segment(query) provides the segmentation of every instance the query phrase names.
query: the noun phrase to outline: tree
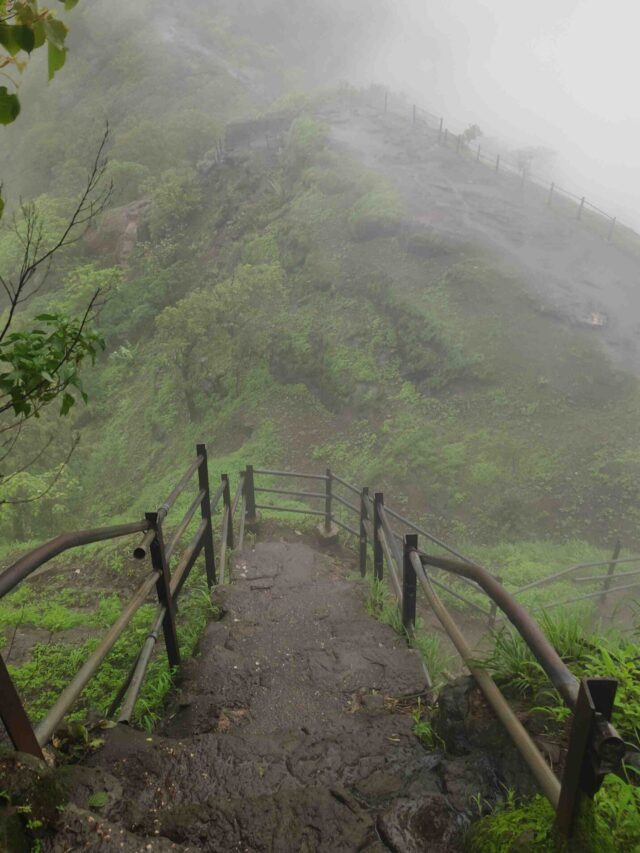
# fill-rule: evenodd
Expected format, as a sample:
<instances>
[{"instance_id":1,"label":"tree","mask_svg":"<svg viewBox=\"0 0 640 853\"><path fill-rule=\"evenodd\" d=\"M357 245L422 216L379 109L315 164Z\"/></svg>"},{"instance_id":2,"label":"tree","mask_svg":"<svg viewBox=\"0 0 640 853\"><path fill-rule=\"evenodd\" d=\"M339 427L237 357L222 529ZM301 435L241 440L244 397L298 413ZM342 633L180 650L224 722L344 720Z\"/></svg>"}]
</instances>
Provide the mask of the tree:
<instances>
[{"instance_id":1,"label":"tree","mask_svg":"<svg viewBox=\"0 0 640 853\"><path fill-rule=\"evenodd\" d=\"M19 84L14 73L22 73L28 64L28 59L33 51L46 46L48 55L48 68L49 80L65 65L67 50L65 44L68 28L52 11L46 8L40 9L37 0L0 0L0 77L9 83L10 88L6 85L0 85L0 124L7 125L15 121L20 113L21 106L18 94ZM67 11L77 5L78 0L59 0ZM0 185L0 218L4 208Z\"/></svg>"},{"instance_id":2,"label":"tree","mask_svg":"<svg viewBox=\"0 0 640 853\"><path fill-rule=\"evenodd\" d=\"M73 389L86 401L79 374L82 363L88 359L93 362L99 350L106 345L98 333L87 327L99 304L101 288L96 288L79 317L70 317L64 311L38 314L25 324L19 310L27 302L42 290L55 257L60 251L78 241L94 219L103 211L110 198L111 186L102 186L102 179L107 165L104 154L109 132L107 127L87 178L85 186L60 232L53 237L46 232L42 214L34 203L24 204L10 226L21 248L21 255L15 277L0 273L0 288L4 293L6 307L0 318L0 465L12 454L26 420L40 417L41 410L56 399L60 401L59 415L67 415L76 401ZM0 472L0 486L5 487L11 479L33 464L34 459L8 476ZM0 500L0 504L14 502L5 495Z\"/></svg>"}]
</instances>

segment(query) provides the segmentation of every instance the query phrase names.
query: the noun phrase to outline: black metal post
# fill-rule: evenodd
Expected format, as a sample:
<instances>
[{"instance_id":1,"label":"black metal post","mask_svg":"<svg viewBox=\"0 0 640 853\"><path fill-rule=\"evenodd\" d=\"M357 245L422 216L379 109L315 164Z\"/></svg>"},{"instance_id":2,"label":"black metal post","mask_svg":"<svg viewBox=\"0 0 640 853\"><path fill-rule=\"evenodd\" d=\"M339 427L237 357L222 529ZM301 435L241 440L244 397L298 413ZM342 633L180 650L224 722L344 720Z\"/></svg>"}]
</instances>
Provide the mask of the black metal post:
<instances>
[{"instance_id":1,"label":"black metal post","mask_svg":"<svg viewBox=\"0 0 640 853\"><path fill-rule=\"evenodd\" d=\"M380 536L382 528L382 521L380 515L380 508L384 503L383 493L377 492L374 495L374 577L379 580L383 580L383 549Z\"/></svg>"},{"instance_id":2,"label":"black metal post","mask_svg":"<svg viewBox=\"0 0 640 853\"><path fill-rule=\"evenodd\" d=\"M556 824L559 831L565 837L571 836L575 828L575 823L580 811L581 800L585 796L592 798L599 789L606 773L615 769L615 759L621 760L618 751L620 746L624 749L623 743L617 745L615 754L612 754L610 766L602 764L597 752L594 741L598 730L598 720L610 721L617 687L617 680L606 678L591 678L581 680L577 702L574 709L568 750L556 818Z\"/></svg>"},{"instance_id":3,"label":"black metal post","mask_svg":"<svg viewBox=\"0 0 640 853\"><path fill-rule=\"evenodd\" d=\"M600 600L601 606L605 604L607 596L607 593L610 587L612 578L616 568L621 549L621 541L618 539L615 544L611 562L608 568L607 576L603 583L603 591Z\"/></svg>"},{"instance_id":4,"label":"black metal post","mask_svg":"<svg viewBox=\"0 0 640 853\"><path fill-rule=\"evenodd\" d=\"M367 540L366 521L368 517L368 487L363 487L361 494L360 517L359 563L360 573L363 578L366 574L367 550Z\"/></svg>"},{"instance_id":5,"label":"black metal post","mask_svg":"<svg viewBox=\"0 0 640 853\"><path fill-rule=\"evenodd\" d=\"M579 205L577 215L577 219L580 220L581 218L585 203L586 199L585 197L582 197Z\"/></svg>"},{"instance_id":6,"label":"black metal post","mask_svg":"<svg viewBox=\"0 0 640 853\"><path fill-rule=\"evenodd\" d=\"M229 478L227 474L222 474L221 479L224 485L223 494L223 500L224 506L227 511L226 546L233 550L234 544L233 523L231 501Z\"/></svg>"},{"instance_id":7,"label":"black metal post","mask_svg":"<svg viewBox=\"0 0 640 853\"><path fill-rule=\"evenodd\" d=\"M257 517L254 483L254 471L252 465L247 465L245 473L244 484L244 490L246 499L245 514L245 521L250 524L255 523Z\"/></svg>"},{"instance_id":8,"label":"black metal post","mask_svg":"<svg viewBox=\"0 0 640 853\"><path fill-rule=\"evenodd\" d=\"M402 620L403 626L408 635L412 633L415 627L416 615L416 593L417 581L416 574L411 562L410 555L412 551L417 551L418 545L418 538L417 534L405 534L404 540L403 557L403 588L402 611Z\"/></svg>"},{"instance_id":9,"label":"black metal post","mask_svg":"<svg viewBox=\"0 0 640 853\"><path fill-rule=\"evenodd\" d=\"M325 514L324 527L327 534L331 534L332 522L332 482L331 471L328 467L326 470L325 491Z\"/></svg>"},{"instance_id":10,"label":"black metal post","mask_svg":"<svg viewBox=\"0 0 640 853\"><path fill-rule=\"evenodd\" d=\"M201 504L201 515L202 519L207 521L208 529L205 533L204 538L205 568L206 566L207 582L210 589L216 582L215 554L214 550L213 533L211 518L211 509L210 496L207 452L205 444L198 444L196 448L198 455L204 457L198 472L200 490L205 492L205 496Z\"/></svg>"},{"instance_id":11,"label":"black metal post","mask_svg":"<svg viewBox=\"0 0 640 853\"><path fill-rule=\"evenodd\" d=\"M43 754L28 717L1 655L0 656L0 715L13 746L17 751L27 753L44 760Z\"/></svg>"},{"instance_id":12,"label":"black metal post","mask_svg":"<svg viewBox=\"0 0 640 853\"><path fill-rule=\"evenodd\" d=\"M170 575L167 563L161 526L158 522L158 514L154 513L146 513L146 517L151 527L157 532L151 545L151 558L153 568L161 573L156 585L159 603L166 608L165 616L163 622L163 630L166 649L170 667L176 667L180 665L180 655L175 622L175 607L170 589Z\"/></svg>"}]
</instances>

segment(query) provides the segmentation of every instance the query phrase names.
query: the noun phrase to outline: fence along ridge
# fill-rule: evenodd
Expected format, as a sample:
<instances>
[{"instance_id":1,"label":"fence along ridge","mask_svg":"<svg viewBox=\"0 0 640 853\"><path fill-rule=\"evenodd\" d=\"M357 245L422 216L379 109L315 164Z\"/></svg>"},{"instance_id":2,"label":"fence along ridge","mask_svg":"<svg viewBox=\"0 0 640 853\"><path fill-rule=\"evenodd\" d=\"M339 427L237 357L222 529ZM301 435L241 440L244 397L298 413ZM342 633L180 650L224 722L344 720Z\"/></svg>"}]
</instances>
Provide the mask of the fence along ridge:
<instances>
[{"instance_id":1,"label":"fence along ridge","mask_svg":"<svg viewBox=\"0 0 640 853\"><path fill-rule=\"evenodd\" d=\"M520 178L522 188L529 183L548 193L547 205L552 208L554 198L558 195L577 203L576 220L582 220L585 209L591 211L608 222L606 241L611 243L617 228L623 228L637 240L640 248L640 233L630 226L622 222L618 216L612 216L588 200L585 195L579 195L561 187L554 181L543 180L529 169L515 162L510 154L500 150L492 149L490 159L485 155L481 143L475 147L464 139L464 132L456 134L446 126L444 117L439 117L427 110L402 98L403 111L394 110L390 91L384 87L372 85L369 91L383 90L383 104L373 103L365 99L365 103L373 109L383 113L390 113L408 118L414 128L422 125L438 133L438 143L449 148L449 139L455 140L456 153L462 155L467 152L474 155L475 161L489 166L497 173L508 172Z\"/></svg>"}]
</instances>

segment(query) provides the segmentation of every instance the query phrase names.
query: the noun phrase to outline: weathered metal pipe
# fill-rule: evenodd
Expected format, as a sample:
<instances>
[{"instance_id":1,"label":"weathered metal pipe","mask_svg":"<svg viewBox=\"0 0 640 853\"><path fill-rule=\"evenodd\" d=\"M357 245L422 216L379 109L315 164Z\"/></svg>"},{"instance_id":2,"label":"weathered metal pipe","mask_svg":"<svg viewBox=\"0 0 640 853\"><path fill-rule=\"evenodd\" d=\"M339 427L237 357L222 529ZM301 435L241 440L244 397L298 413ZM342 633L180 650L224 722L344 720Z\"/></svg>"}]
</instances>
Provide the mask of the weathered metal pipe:
<instances>
[{"instance_id":1,"label":"weathered metal pipe","mask_svg":"<svg viewBox=\"0 0 640 853\"><path fill-rule=\"evenodd\" d=\"M200 506L202 501L206 495L205 491L201 490L188 509L185 515L173 534L171 539L165 548L166 560L169 561L178 542L191 521L195 513Z\"/></svg>"},{"instance_id":2,"label":"weathered metal pipe","mask_svg":"<svg viewBox=\"0 0 640 853\"><path fill-rule=\"evenodd\" d=\"M429 603L485 696L488 702L502 723L534 775L542 791L556 810L560 799L561 784L546 762L535 744L515 714L491 677L485 670L475 664L473 654L460 631L433 588L425 571L418 553L414 551L410 555L412 565Z\"/></svg>"},{"instance_id":3,"label":"weathered metal pipe","mask_svg":"<svg viewBox=\"0 0 640 853\"><path fill-rule=\"evenodd\" d=\"M111 649L115 644L128 625L136 611L143 605L147 597L157 582L161 573L154 570L140 586L102 640L100 644L89 657L69 684L62 692L55 703L46 716L38 725L35 730L36 738L41 746L46 744L59 724L78 698L82 691Z\"/></svg>"},{"instance_id":4,"label":"weathered metal pipe","mask_svg":"<svg viewBox=\"0 0 640 853\"><path fill-rule=\"evenodd\" d=\"M148 665L160 632L166 611L166 607L160 607L152 629L145 640L132 677L117 722L128 724L130 720L143 683Z\"/></svg>"},{"instance_id":5,"label":"weathered metal pipe","mask_svg":"<svg viewBox=\"0 0 640 853\"><path fill-rule=\"evenodd\" d=\"M325 492L310 492L289 490L260 487L255 487L254 489L255 493L270 493L291 496L303 498L307 497L312 498L325 498Z\"/></svg>"},{"instance_id":6,"label":"weathered metal pipe","mask_svg":"<svg viewBox=\"0 0 640 853\"><path fill-rule=\"evenodd\" d=\"M195 472L200 466L205 458L201 455L198 455L164 502L157 511L158 521L160 525L166 517L169 511L177 499L184 490Z\"/></svg>"},{"instance_id":7,"label":"weathered metal pipe","mask_svg":"<svg viewBox=\"0 0 640 853\"><path fill-rule=\"evenodd\" d=\"M14 587L47 561L69 549L80 546L108 539L117 538L144 531L150 526L146 520L133 523L89 530L78 531L61 535L31 551L19 559L0 575L0 598L10 592Z\"/></svg>"},{"instance_id":8,"label":"weathered metal pipe","mask_svg":"<svg viewBox=\"0 0 640 853\"><path fill-rule=\"evenodd\" d=\"M272 470L266 469L261 469L253 468L254 474L274 476L298 478L304 479L325 480L327 479L326 475L308 474L297 472Z\"/></svg>"},{"instance_id":9,"label":"weathered metal pipe","mask_svg":"<svg viewBox=\"0 0 640 853\"><path fill-rule=\"evenodd\" d=\"M479 566L446 558L429 555L419 557L423 562L455 574L475 581L506 615L515 626L550 679L568 706L573 709L577 700L579 688L579 682L569 670L538 625L525 608L487 571Z\"/></svg>"}]
</instances>

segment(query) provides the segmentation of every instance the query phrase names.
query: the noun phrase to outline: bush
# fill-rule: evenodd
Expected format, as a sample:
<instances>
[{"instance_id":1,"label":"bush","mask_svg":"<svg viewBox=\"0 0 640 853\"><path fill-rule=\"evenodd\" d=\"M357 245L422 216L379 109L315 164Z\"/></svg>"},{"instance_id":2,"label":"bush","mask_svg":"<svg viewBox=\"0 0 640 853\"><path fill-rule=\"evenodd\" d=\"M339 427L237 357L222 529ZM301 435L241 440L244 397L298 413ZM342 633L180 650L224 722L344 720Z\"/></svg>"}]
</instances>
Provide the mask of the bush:
<instances>
[{"instance_id":1,"label":"bush","mask_svg":"<svg viewBox=\"0 0 640 853\"><path fill-rule=\"evenodd\" d=\"M402 221L402 210L398 194L390 187L371 190L362 196L353 207L349 219L349 225L352 236L357 240L367 240L382 236L390 236L395 234L399 231Z\"/></svg>"}]
</instances>

